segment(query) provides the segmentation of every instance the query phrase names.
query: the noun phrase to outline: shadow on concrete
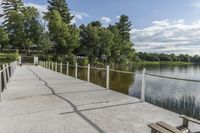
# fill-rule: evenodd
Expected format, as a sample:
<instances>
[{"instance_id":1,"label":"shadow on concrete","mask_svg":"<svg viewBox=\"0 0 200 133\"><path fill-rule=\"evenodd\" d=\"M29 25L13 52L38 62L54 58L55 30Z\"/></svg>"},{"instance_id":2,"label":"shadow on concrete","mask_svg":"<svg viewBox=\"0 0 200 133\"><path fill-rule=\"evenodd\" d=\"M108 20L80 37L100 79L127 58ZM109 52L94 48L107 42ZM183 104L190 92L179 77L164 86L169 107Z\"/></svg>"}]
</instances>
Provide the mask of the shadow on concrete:
<instances>
[{"instance_id":1,"label":"shadow on concrete","mask_svg":"<svg viewBox=\"0 0 200 133\"><path fill-rule=\"evenodd\" d=\"M142 103L142 101L138 101L136 102L132 102L128 103L118 104L106 106L93 108L86 109L80 110L77 111L82 112L83 112L95 110L109 108L120 106L123 106L135 104ZM68 112L60 113L60 115L64 115L67 114L76 113L73 111Z\"/></svg>"},{"instance_id":2,"label":"shadow on concrete","mask_svg":"<svg viewBox=\"0 0 200 133\"><path fill-rule=\"evenodd\" d=\"M105 133L105 131L99 127L99 126L94 123L83 114L77 109L76 105L75 105L69 100L63 97L58 95L59 94L56 94L53 88L49 86L47 82L39 77L31 68L27 67L32 73L33 71L33 73L37 78L45 83L45 87L46 86L51 90L52 94L67 102L69 104L70 104L76 114L77 114L84 120L89 124L97 131L100 133Z\"/></svg>"}]
</instances>

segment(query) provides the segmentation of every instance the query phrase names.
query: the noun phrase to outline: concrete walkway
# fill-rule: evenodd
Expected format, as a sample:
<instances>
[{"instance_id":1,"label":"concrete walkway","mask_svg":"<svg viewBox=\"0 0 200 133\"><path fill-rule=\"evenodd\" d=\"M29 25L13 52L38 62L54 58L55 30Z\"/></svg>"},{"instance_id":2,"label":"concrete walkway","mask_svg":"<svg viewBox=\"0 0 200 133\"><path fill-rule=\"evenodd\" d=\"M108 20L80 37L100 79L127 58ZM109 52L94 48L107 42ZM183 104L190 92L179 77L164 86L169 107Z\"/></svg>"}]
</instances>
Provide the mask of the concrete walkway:
<instances>
[{"instance_id":1,"label":"concrete walkway","mask_svg":"<svg viewBox=\"0 0 200 133\"><path fill-rule=\"evenodd\" d=\"M181 124L181 119L179 119L178 114L176 114L158 107L147 103L142 102L138 99L106 89L90 83L72 78L67 76L41 67L29 66L25 66L21 67L18 67L8 86L8 89L3 92L3 101L0 105L0 132L5 133L150 133L150 129L146 126L149 122L164 121L172 125L177 126ZM200 126L199 128L192 125L196 129L200 130Z\"/></svg>"}]
</instances>

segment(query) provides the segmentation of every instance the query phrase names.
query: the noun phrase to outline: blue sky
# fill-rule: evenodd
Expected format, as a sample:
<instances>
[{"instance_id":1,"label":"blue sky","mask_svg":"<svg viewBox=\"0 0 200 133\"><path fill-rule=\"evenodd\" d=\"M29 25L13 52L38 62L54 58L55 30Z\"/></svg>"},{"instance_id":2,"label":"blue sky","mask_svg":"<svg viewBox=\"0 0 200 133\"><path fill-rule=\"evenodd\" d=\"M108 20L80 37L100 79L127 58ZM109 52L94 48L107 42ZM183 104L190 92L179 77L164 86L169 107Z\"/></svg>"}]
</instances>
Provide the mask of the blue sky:
<instances>
[{"instance_id":1,"label":"blue sky","mask_svg":"<svg viewBox=\"0 0 200 133\"><path fill-rule=\"evenodd\" d=\"M123 14L128 15L133 23L132 32L131 30L132 35L131 37L137 51L164 53L187 54L192 54L190 55L199 54L200 56L200 0L68 0L68 4L71 11L75 16L73 23L79 25L83 23L86 24L94 20L99 20L106 26L111 23L115 23L119 15ZM26 6L33 6L37 8L41 12L46 10L47 0L25 0Z\"/></svg>"},{"instance_id":2,"label":"blue sky","mask_svg":"<svg viewBox=\"0 0 200 133\"><path fill-rule=\"evenodd\" d=\"M82 12L86 13L89 17L88 18L78 22L79 23L87 23L93 20L98 20L102 17L105 16L109 18L111 18L112 21L116 21L116 16L118 16L122 14L124 14L128 15L133 23L135 28L143 28L151 25L152 21L155 21L167 19L173 20L174 19L183 19L187 22L190 23L199 19L200 17L200 1L198 0L68 0L68 4L72 12L73 11ZM25 0L26 3L33 3L41 5L45 5L47 4L47 0Z\"/></svg>"}]
</instances>

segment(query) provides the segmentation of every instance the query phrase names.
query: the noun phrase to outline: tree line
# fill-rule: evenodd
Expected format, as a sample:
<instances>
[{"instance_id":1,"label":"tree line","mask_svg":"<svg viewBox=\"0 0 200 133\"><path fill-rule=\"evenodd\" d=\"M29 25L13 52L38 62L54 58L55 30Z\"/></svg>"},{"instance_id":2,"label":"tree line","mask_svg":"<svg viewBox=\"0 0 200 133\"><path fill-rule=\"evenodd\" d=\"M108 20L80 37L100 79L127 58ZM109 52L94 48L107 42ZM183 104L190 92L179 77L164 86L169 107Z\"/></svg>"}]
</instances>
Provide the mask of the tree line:
<instances>
[{"instance_id":1,"label":"tree line","mask_svg":"<svg viewBox=\"0 0 200 133\"><path fill-rule=\"evenodd\" d=\"M133 45L130 39L131 22L127 15L122 15L117 23L112 25L108 27L103 27L99 21L94 21L86 25L82 25L78 27L74 24L71 23L74 17L70 12L67 2L64 0L48 0L48 11L44 13L44 17L42 19L37 9L33 7L25 6L22 0L3 0L2 5L4 12L1 16L5 20L0 27L0 43L3 48L12 47L26 53L29 56L34 47L40 52L47 54L52 53L54 58L61 61L67 58L69 60L74 60L76 56L83 56L88 58L89 62L93 64L97 62L114 63L127 63L134 58L135 52Z\"/></svg>"},{"instance_id":2,"label":"tree line","mask_svg":"<svg viewBox=\"0 0 200 133\"><path fill-rule=\"evenodd\" d=\"M78 28L76 24L71 24L74 17L71 13L66 0L48 0L48 11L41 16L36 8L28 6L25 6L22 0L2 0L2 7L4 12L0 16L4 20L0 28L0 39L1 49L7 48L18 49L21 53L25 53L28 55L30 55L34 49L39 53L46 56L51 55L54 60L61 61L66 60L76 62L78 57L83 57L84 62L89 62L92 64L100 63L121 64L127 64L134 61L166 61L170 60L175 61L187 61L188 57L185 55L180 55L180 57L174 55L158 54L137 53L134 48L133 42L131 40L131 36L130 32L132 27L132 23L127 15L121 15L119 19L115 24L111 24L107 27L102 26L101 21L93 21L86 25L82 24ZM200 59L196 59L190 58L190 61L196 61Z\"/></svg>"},{"instance_id":3,"label":"tree line","mask_svg":"<svg viewBox=\"0 0 200 133\"><path fill-rule=\"evenodd\" d=\"M177 55L173 54L168 54L160 53L162 54L155 53L151 53L139 52L137 53L136 54L136 61L166 61L181 62L187 62L196 63L200 63L200 56L198 55L190 56L192 55L185 54L181 54Z\"/></svg>"}]
</instances>

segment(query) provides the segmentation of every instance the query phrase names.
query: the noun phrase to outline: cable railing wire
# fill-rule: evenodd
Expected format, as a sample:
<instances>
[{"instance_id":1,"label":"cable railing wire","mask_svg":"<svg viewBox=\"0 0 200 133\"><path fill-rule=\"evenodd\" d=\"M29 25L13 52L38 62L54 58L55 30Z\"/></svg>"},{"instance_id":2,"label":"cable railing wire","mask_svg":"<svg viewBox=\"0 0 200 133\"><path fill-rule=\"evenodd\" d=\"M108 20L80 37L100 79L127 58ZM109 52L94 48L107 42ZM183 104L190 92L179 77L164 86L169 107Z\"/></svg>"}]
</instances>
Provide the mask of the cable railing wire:
<instances>
[{"instance_id":1,"label":"cable railing wire","mask_svg":"<svg viewBox=\"0 0 200 133\"><path fill-rule=\"evenodd\" d=\"M185 81L196 82L200 82L200 80L188 79L182 78L172 77L160 75L149 73L145 73L145 75L147 75L161 78L169 79L178 80Z\"/></svg>"}]
</instances>

